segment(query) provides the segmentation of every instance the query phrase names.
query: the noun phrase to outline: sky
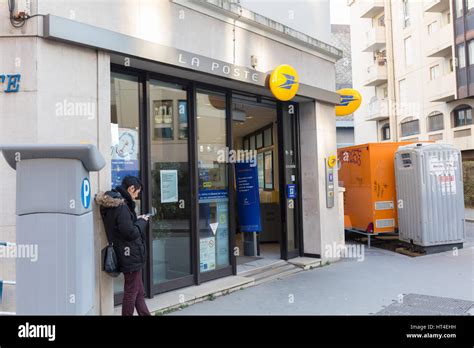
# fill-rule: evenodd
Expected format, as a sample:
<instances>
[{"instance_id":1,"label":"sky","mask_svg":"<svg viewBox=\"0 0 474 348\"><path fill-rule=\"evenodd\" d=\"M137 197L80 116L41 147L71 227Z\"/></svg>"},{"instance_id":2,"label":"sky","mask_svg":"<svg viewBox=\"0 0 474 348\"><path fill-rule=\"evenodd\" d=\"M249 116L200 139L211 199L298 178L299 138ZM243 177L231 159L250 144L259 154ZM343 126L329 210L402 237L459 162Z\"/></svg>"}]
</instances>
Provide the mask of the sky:
<instances>
[{"instance_id":1,"label":"sky","mask_svg":"<svg viewBox=\"0 0 474 348\"><path fill-rule=\"evenodd\" d=\"M347 5L347 0L330 0L331 12L331 24L350 24L350 9Z\"/></svg>"}]
</instances>

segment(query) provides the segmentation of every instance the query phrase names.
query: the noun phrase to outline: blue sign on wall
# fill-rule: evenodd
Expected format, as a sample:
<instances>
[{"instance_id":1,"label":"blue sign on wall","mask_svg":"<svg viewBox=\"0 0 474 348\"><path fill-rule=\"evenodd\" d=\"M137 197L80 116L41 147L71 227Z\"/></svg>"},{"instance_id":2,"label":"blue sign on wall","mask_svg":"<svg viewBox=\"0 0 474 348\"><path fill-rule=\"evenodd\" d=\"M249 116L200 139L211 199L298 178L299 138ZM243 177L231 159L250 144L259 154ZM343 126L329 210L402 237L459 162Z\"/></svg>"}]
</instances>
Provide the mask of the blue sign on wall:
<instances>
[{"instance_id":1,"label":"blue sign on wall","mask_svg":"<svg viewBox=\"0 0 474 348\"><path fill-rule=\"evenodd\" d=\"M236 183L237 199L238 215L241 232L258 232L262 231L260 213L260 202L258 182L258 169L256 165L252 167L250 163L239 162L235 164L236 176Z\"/></svg>"},{"instance_id":2,"label":"blue sign on wall","mask_svg":"<svg viewBox=\"0 0 474 348\"><path fill-rule=\"evenodd\" d=\"M4 84L5 82L6 87L4 88L4 92L7 93L17 92L19 91L21 76L20 74L0 74L0 84Z\"/></svg>"},{"instance_id":3,"label":"blue sign on wall","mask_svg":"<svg viewBox=\"0 0 474 348\"><path fill-rule=\"evenodd\" d=\"M91 198L91 189L89 180L86 178L84 178L83 182L82 180L81 191L81 200L83 207L87 209L89 207Z\"/></svg>"},{"instance_id":4,"label":"blue sign on wall","mask_svg":"<svg viewBox=\"0 0 474 348\"><path fill-rule=\"evenodd\" d=\"M290 199L295 199L296 197L296 185L294 184L288 184L287 187L287 198Z\"/></svg>"}]
</instances>

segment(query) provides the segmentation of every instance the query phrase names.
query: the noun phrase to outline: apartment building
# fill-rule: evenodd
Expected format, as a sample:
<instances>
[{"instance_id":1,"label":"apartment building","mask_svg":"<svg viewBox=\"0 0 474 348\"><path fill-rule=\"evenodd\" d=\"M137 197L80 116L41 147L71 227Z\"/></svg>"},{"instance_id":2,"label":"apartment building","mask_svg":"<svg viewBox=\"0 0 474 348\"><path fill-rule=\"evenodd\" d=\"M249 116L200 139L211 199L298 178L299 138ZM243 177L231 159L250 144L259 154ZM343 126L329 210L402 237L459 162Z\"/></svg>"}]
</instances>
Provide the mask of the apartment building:
<instances>
[{"instance_id":1,"label":"apartment building","mask_svg":"<svg viewBox=\"0 0 474 348\"><path fill-rule=\"evenodd\" d=\"M355 143L379 141L407 141L428 140L453 144L462 151L464 160L474 159L474 145L472 113L474 89L474 0L434 0L430 1L414 0L348 0L351 13L351 32L360 34L352 35L353 85L362 93L364 100L362 107L355 114Z\"/></svg>"},{"instance_id":2,"label":"apartment building","mask_svg":"<svg viewBox=\"0 0 474 348\"><path fill-rule=\"evenodd\" d=\"M347 88L352 88L352 75L351 52L351 40L350 25L342 24L332 24L331 29L332 37L331 44L336 47L342 50L343 54L343 58L336 62L335 66L336 74L336 90ZM336 134L337 148L354 145L354 119L353 114L345 116L336 116Z\"/></svg>"}]
</instances>

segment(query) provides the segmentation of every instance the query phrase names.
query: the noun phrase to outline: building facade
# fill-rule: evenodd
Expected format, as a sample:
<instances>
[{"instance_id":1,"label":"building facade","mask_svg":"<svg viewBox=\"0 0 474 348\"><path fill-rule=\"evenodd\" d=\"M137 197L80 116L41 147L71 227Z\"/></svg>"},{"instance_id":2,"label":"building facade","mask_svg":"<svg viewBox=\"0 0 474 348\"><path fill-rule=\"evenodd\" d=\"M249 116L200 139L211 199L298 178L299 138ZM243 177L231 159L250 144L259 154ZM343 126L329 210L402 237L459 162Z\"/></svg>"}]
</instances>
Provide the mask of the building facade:
<instances>
[{"instance_id":1,"label":"building facade","mask_svg":"<svg viewBox=\"0 0 474 348\"><path fill-rule=\"evenodd\" d=\"M250 11L231 1L193 1L181 0L132 2L128 1L58 2L35 0L27 11L39 15L25 21L0 22L1 51L0 136L1 144L94 144L106 159L106 168L90 176L92 194L111 189L127 174L138 175L144 183L144 193L137 207L141 213L156 211L147 233L148 262L143 273L147 296L151 297L170 290L193 285L237 273L237 257L242 254L236 205L236 172L231 161L218 157L227 150L251 150L257 153L260 206L273 220L262 215L262 237L278 244L278 257L284 259L300 256L320 257L323 262L338 260L324 254L325 246L344 242L339 222L338 196L326 178L328 158L336 154L336 135L334 106L339 103L339 95L335 93L335 62L341 58L342 52L329 44ZM94 228L96 265L94 314L112 314L114 305L121 302L122 283L101 271L101 251L107 243L101 219L95 206ZM15 243L15 172L1 159L0 164L0 241ZM274 98L268 87L269 73L282 64L292 65L300 76L298 93L291 101L283 102ZM0 311L15 312L15 287L5 286ZM1 258L0 279L15 281L15 259ZM0 9L8 11L7 0L0 0ZM273 235L271 226L277 226L279 231ZM332 182L338 182L336 171Z\"/></svg>"},{"instance_id":2,"label":"building facade","mask_svg":"<svg viewBox=\"0 0 474 348\"><path fill-rule=\"evenodd\" d=\"M452 144L461 150L464 160L472 159L474 144L472 117L472 108L474 104L471 98L469 70L474 62L474 45L470 45L471 39L470 24L474 11L474 2L462 0L457 1L443 0L426 1L404 0L391 1L375 0L349 0L348 4L351 8L351 31L362 34L352 37L353 56L353 73L354 87L360 90L364 98L363 106L355 114L355 143L383 141L410 141L427 140Z\"/></svg>"}]
</instances>

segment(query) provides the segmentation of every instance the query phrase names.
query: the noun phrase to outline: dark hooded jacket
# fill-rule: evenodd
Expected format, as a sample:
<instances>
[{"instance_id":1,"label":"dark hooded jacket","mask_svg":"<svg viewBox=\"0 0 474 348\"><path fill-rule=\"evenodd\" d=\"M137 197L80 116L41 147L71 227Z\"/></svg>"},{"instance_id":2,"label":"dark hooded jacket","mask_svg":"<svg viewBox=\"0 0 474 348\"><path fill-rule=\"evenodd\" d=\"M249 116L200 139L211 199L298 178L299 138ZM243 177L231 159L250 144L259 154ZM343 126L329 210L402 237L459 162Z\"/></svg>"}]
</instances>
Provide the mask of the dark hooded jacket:
<instances>
[{"instance_id":1,"label":"dark hooded jacket","mask_svg":"<svg viewBox=\"0 0 474 348\"><path fill-rule=\"evenodd\" d=\"M137 219L135 211L135 203L127 191L120 186L113 190L105 192L100 192L96 195L95 200L100 207L100 211L109 242L113 243L119 266L119 270L124 273L140 270L144 267L146 260L146 246L145 239L147 223L144 219Z\"/></svg>"}]
</instances>

